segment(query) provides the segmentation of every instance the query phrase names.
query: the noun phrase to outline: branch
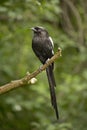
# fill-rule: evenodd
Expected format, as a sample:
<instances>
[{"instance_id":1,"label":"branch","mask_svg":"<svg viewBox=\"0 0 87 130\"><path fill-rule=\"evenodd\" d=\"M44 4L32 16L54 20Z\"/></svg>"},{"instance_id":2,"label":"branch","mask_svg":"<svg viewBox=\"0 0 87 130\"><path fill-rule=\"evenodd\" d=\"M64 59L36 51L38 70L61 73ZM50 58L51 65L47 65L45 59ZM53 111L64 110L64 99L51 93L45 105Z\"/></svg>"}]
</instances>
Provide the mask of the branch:
<instances>
[{"instance_id":1,"label":"branch","mask_svg":"<svg viewBox=\"0 0 87 130\"><path fill-rule=\"evenodd\" d=\"M61 56L61 50L62 49L58 48L58 52L50 59L46 62L48 63L45 63L42 67L38 69L34 72L30 74L28 74L24 77L22 79L11 81L11 82L0 87L0 94L3 94L7 92L17 88L20 87L21 87L29 83L30 80L35 77L40 73L46 69L50 64L54 62L54 60L55 60L59 57Z\"/></svg>"}]
</instances>

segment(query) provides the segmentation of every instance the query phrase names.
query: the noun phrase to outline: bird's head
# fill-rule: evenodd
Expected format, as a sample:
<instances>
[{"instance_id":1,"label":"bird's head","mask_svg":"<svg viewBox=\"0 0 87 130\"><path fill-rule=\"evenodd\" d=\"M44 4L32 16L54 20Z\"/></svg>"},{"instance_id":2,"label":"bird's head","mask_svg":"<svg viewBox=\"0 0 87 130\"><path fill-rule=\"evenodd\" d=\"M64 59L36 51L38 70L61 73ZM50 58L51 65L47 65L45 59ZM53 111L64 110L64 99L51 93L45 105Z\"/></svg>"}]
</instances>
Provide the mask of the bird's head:
<instances>
[{"instance_id":1,"label":"bird's head","mask_svg":"<svg viewBox=\"0 0 87 130\"><path fill-rule=\"evenodd\" d=\"M48 33L46 29L42 27L38 26L31 28L33 30L34 34L35 35L44 37L42 36L48 36Z\"/></svg>"}]
</instances>

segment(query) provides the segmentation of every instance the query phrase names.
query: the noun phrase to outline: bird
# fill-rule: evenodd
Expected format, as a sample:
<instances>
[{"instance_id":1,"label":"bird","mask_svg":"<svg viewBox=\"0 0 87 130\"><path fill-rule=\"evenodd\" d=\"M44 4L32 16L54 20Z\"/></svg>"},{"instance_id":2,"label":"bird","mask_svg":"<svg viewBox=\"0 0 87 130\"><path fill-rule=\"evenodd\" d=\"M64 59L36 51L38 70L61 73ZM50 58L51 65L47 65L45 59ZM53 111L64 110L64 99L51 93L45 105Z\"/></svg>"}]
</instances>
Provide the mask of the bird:
<instances>
[{"instance_id":1,"label":"bird","mask_svg":"<svg viewBox=\"0 0 87 130\"><path fill-rule=\"evenodd\" d=\"M47 63L47 62L54 54L53 48L54 48L53 40L52 39L49 35L48 31L43 27L39 26L36 26L31 28L33 31L32 44L32 48L35 54L41 62L43 64ZM51 102L52 105L55 111L57 120L59 119L59 114L58 110L56 97L55 90L56 84L53 71L54 67L54 63L50 64L46 69L46 72L48 80L50 90Z\"/></svg>"}]
</instances>

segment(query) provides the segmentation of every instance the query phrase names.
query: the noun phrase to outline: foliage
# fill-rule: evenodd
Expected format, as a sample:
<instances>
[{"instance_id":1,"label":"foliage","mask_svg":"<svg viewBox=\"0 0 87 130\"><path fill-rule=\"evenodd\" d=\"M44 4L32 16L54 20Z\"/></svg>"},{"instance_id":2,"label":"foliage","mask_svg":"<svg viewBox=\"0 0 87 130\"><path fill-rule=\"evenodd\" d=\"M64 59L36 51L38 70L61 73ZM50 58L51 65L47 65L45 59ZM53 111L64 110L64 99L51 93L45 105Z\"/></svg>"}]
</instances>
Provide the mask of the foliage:
<instances>
[{"instance_id":1,"label":"foliage","mask_svg":"<svg viewBox=\"0 0 87 130\"><path fill-rule=\"evenodd\" d=\"M19 130L29 129L34 130L54 130L58 129L63 130L87 130L87 102L86 104L87 99L87 95L86 93L87 89L86 85L87 79L87 55L86 57L87 49L86 51L87 45L87 25L86 27L87 19L87 7L86 9L87 1L83 0L78 1L72 0L68 3L67 0L49 0L51 1L43 0L14 0L16 1L10 0L1 0L0 3L0 85L6 84L6 83L12 81L10 80L18 79L25 75L27 71L32 72L38 68L41 64L36 57L33 52L31 47L32 33L29 28L37 25L44 26L48 30L54 41L55 45L55 52L59 46L63 49L62 56L55 64L55 69L54 71L57 84L56 92L57 96L59 109L60 113L60 120L56 122L55 114L51 106L50 101L49 90L47 80L44 72L37 76L38 82L33 85L28 85L24 87L8 93L4 95L1 95L0 100L0 129L5 130L10 130L14 129Z\"/></svg>"}]
</instances>

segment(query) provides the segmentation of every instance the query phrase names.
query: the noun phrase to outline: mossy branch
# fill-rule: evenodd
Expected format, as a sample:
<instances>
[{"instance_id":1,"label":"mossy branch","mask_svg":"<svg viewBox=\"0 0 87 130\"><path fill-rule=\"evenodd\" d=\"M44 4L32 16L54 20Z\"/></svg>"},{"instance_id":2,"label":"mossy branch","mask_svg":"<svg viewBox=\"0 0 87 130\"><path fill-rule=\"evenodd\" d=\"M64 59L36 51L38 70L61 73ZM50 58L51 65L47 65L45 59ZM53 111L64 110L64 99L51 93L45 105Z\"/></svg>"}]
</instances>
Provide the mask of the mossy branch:
<instances>
[{"instance_id":1,"label":"mossy branch","mask_svg":"<svg viewBox=\"0 0 87 130\"><path fill-rule=\"evenodd\" d=\"M61 56L61 50L62 49L58 48L58 52L56 52L54 56L50 59L46 62L48 63L45 63L42 67L38 69L34 72L30 74L28 74L24 77L18 80L11 81L11 82L0 87L0 94L3 94L10 91L19 87L26 86L24 85L28 84L31 79L36 77L37 75L43 71L52 63L58 58Z\"/></svg>"}]
</instances>

